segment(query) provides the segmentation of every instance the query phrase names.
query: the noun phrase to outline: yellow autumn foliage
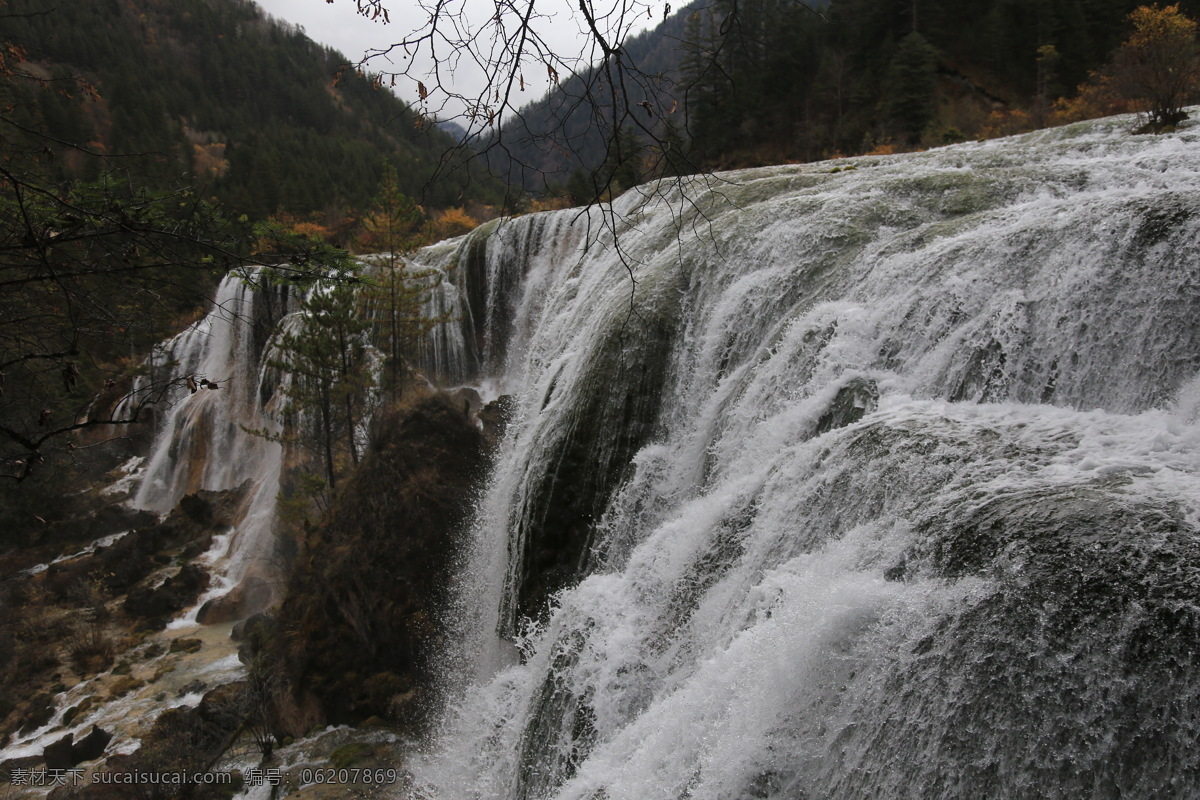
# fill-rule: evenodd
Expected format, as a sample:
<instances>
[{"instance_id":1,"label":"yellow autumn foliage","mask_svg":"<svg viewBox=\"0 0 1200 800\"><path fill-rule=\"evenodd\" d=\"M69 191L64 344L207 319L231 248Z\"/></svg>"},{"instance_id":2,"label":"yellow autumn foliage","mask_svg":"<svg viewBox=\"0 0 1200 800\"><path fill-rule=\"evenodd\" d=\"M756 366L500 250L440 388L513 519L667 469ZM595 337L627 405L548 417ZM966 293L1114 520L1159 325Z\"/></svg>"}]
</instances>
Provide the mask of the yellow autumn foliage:
<instances>
[{"instance_id":1,"label":"yellow autumn foliage","mask_svg":"<svg viewBox=\"0 0 1200 800\"><path fill-rule=\"evenodd\" d=\"M466 233L478 226L479 222L472 217L461 207L451 207L434 215L433 226L434 239L443 239L455 237Z\"/></svg>"}]
</instances>

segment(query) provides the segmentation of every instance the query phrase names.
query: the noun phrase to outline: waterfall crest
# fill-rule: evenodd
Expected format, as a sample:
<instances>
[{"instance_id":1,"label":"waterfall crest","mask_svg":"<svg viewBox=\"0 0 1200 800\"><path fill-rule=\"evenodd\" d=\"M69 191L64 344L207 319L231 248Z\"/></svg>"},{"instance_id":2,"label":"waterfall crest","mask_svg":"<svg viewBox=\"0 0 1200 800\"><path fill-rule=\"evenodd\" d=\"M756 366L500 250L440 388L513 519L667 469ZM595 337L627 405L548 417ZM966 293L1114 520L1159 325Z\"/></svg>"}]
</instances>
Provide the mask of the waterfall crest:
<instances>
[{"instance_id":1,"label":"waterfall crest","mask_svg":"<svg viewBox=\"0 0 1200 800\"><path fill-rule=\"evenodd\" d=\"M477 518L474 553L463 577L464 653L480 653L476 675L417 771L429 794L441 798L673 798L1178 796L1200 791L1196 638L1200 628L1200 137L1194 128L1164 137L1128 136L1124 118L915 154L752 170L627 193L616 202L616 240L600 209L550 212L495 224L425 256L452 269L466 310L459 333L472 372L497 379L516 407ZM516 641L521 659L504 658L503 639Z\"/></svg>"}]
</instances>

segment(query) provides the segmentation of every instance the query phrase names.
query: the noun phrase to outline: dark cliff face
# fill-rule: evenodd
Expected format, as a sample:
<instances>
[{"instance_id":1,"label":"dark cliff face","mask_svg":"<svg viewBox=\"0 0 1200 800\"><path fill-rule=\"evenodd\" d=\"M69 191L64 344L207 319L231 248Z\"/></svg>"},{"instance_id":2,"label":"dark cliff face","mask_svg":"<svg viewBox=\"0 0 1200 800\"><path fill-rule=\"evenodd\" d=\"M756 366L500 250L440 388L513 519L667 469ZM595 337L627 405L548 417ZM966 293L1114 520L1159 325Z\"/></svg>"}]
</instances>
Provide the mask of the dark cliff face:
<instances>
[{"instance_id":1,"label":"dark cliff face","mask_svg":"<svg viewBox=\"0 0 1200 800\"><path fill-rule=\"evenodd\" d=\"M302 704L315 699L328 723L355 723L376 715L405 726L417 727L427 711L432 659L445 629L443 607L453 565L472 505L476 483L484 476L485 438L458 406L439 394L389 414L378 425L370 453L343 490L326 522L310 536L307 555L302 557L279 612L273 651Z\"/></svg>"}]
</instances>

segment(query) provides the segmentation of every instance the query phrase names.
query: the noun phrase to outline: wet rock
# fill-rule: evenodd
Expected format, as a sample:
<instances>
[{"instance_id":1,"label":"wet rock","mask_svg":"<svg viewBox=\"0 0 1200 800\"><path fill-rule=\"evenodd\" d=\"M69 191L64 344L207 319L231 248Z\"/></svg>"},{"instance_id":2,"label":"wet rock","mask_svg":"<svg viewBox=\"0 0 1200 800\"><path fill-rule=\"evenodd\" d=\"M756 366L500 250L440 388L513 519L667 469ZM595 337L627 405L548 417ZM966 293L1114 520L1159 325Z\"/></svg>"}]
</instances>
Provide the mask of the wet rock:
<instances>
[{"instance_id":1,"label":"wet rock","mask_svg":"<svg viewBox=\"0 0 1200 800\"><path fill-rule=\"evenodd\" d=\"M374 745L364 742L352 742L337 748L330 752L329 759L330 765L336 769L345 769L357 765L361 765L376 755Z\"/></svg>"},{"instance_id":2,"label":"wet rock","mask_svg":"<svg viewBox=\"0 0 1200 800\"><path fill-rule=\"evenodd\" d=\"M182 498L172 516L178 516L189 522L209 528L227 528L234 522L237 510L248 490L250 482L248 481L243 485L231 490L217 491L200 491Z\"/></svg>"},{"instance_id":3,"label":"wet rock","mask_svg":"<svg viewBox=\"0 0 1200 800\"><path fill-rule=\"evenodd\" d=\"M121 676L110 685L108 695L109 699L116 699L143 686L143 682L129 675Z\"/></svg>"},{"instance_id":4,"label":"wet rock","mask_svg":"<svg viewBox=\"0 0 1200 800\"><path fill-rule=\"evenodd\" d=\"M112 505L102 509L91 516L88 537L93 540L101 538L126 531L134 530L154 524L157 516L148 511L131 509L123 505Z\"/></svg>"},{"instance_id":5,"label":"wet rock","mask_svg":"<svg viewBox=\"0 0 1200 800\"><path fill-rule=\"evenodd\" d=\"M248 685L245 680L219 686L207 692L196 707L195 712L202 720L232 729L240 724L247 708L247 695Z\"/></svg>"},{"instance_id":6,"label":"wet rock","mask_svg":"<svg viewBox=\"0 0 1200 800\"><path fill-rule=\"evenodd\" d=\"M219 492L200 492L185 497L177 508L162 522L138 529L86 560L80 560L81 574L103 574L106 588L113 593L126 592L163 564L172 562L171 553L178 553L185 559L195 557L209 548L214 534L228 527L249 486L243 486L236 489Z\"/></svg>"},{"instance_id":7,"label":"wet rock","mask_svg":"<svg viewBox=\"0 0 1200 800\"><path fill-rule=\"evenodd\" d=\"M852 424L860 420L867 414L875 410L878 404L879 392L874 381L862 378L854 378L839 390L823 415L818 419L814 432L815 436Z\"/></svg>"},{"instance_id":8,"label":"wet rock","mask_svg":"<svg viewBox=\"0 0 1200 800\"><path fill-rule=\"evenodd\" d=\"M86 796L91 800L127 800L132 796L129 784L134 783L132 775L139 772L168 773L198 772L206 770L227 747L236 724L232 727L217 725L201 716L196 710L188 708L170 708L158 717L149 733L143 737L141 746L134 754L109 756L102 772L113 774L125 773L129 778L108 778L104 783L94 782L88 785ZM227 787L200 787L186 795L197 800L219 796L207 790ZM155 797L178 796L174 794L155 793Z\"/></svg>"},{"instance_id":9,"label":"wet rock","mask_svg":"<svg viewBox=\"0 0 1200 800\"><path fill-rule=\"evenodd\" d=\"M43 748L42 756L47 770L64 770L73 767L72 756L72 734L68 734Z\"/></svg>"},{"instance_id":10,"label":"wet rock","mask_svg":"<svg viewBox=\"0 0 1200 800\"><path fill-rule=\"evenodd\" d=\"M77 705L69 707L64 713L62 721L64 726L69 726L77 719L87 714L95 706L95 697L88 696Z\"/></svg>"},{"instance_id":11,"label":"wet rock","mask_svg":"<svg viewBox=\"0 0 1200 800\"><path fill-rule=\"evenodd\" d=\"M94 724L92 730L86 736L71 747L70 755L72 762L72 766L99 758L104 752L107 746L112 739L112 735Z\"/></svg>"},{"instance_id":12,"label":"wet rock","mask_svg":"<svg viewBox=\"0 0 1200 800\"><path fill-rule=\"evenodd\" d=\"M172 642L169 649L169 653L194 653L201 649L203 642L197 638L179 638Z\"/></svg>"},{"instance_id":13,"label":"wet rock","mask_svg":"<svg viewBox=\"0 0 1200 800\"><path fill-rule=\"evenodd\" d=\"M40 538L42 544L57 544L68 553L85 544L107 536L156 524L157 517L149 512L131 509L119 504L112 504L88 511L84 515L53 522Z\"/></svg>"},{"instance_id":14,"label":"wet rock","mask_svg":"<svg viewBox=\"0 0 1200 800\"><path fill-rule=\"evenodd\" d=\"M494 449L502 438L516 406L515 398L511 395L502 395L482 408L478 414L478 418L482 426L484 435L490 447Z\"/></svg>"},{"instance_id":15,"label":"wet rock","mask_svg":"<svg viewBox=\"0 0 1200 800\"><path fill-rule=\"evenodd\" d=\"M478 392L474 389L469 387L461 387L449 392L449 397L452 403L458 408L462 410L464 416L471 417L479 413L484 406L482 399Z\"/></svg>"},{"instance_id":16,"label":"wet rock","mask_svg":"<svg viewBox=\"0 0 1200 800\"><path fill-rule=\"evenodd\" d=\"M269 633L275 629L275 620L270 614L258 613L234 625L230 637L234 641L247 641L258 635L263 629Z\"/></svg>"},{"instance_id":17,"label":"wet rock","mask_svg":"<svg viewBox=\"0 0 1200 800\"><path fill-rule=\"evenodd\" d=\"M27 773L33 770L39 769L43 766L43 761L41 756L34 755L21 758L11 759L0 762L0 782L10 783L12 776L13 770L22 770Z\"/></svg>"},{"instance_id":18,"label":"wet rock","mask_svg":"<svg viewBox=\"0 0 1200 800\"><path fill-rule=\"evenodd\" d=\"M242 619L268 608L272 602L274 595L271 585L261 578L251 576L246 578L236 587L226 595L206 602L197 614L197 621L203 624L218 624Z\"/></svg>"},{"instance_id":19,"label":"wet rock","mask_svg":"<svg viewBox=\"0 0 1200 800\"><path fill-rule=\"evenodd\" d=\"M593 386L603 390L578 393L557 384L563 373L555 377L544 401L547 414L556 415L550 408L568 390L572 424L556 426L538 444L539 458L526 464L524 505L514 521L513 540L522 543L510 556L512 569L519 570L515 598L509 595L502 604L499 631L503 637L516 636L518 618L544 619L552 596L588 573L595 527L614 493L629 474L635 454L654 437L676 330L668 304L654 309L648 307L629 317L620 332L606 331L611 337L570 381L572 386Z\"/></svg>"},{"instance_id":20,"label":"wet rock","mask_svg":"<svg viewBox=\"0 0 1200 800\"><path fill-rule=\"evenodd\" d=\"M20 717L20 726L18 732L23 734L32 732L46 724L53 716L55 710L51 696L45 692L33 697Z\"/></svg>"},{"instance_id":21,"label":"wet rock","mask_svg":"<svg viewBox=\"0 0 1200 800\"><path fill-rule=\"evenodd\" d=\"M275 697L275 721L284 737L300 738L326 725L328 721L323 711L320 701L310 692L302 691L298 697L292 692L285 692Z\"/></svg>"},{"instance_id":22,"label":"wet rock","mask_svg":"<svg viewBox=\"0 0 1200 800\"><path fill-rule=\"evenodd\" d=\"M209 499L198 494L185 495L179 502L179 510L191 521L207 526L211 526L213 522L214 512L213 504Z\"/></svg>"},{"instance_id":23,"label":"wet rock","mask_svg":"<svg viewBox=\"0 0 1200 800\"><path fill-rule=\"evenodd\" d=\"M209 575L205 570L195 565L189 564L183 567L173 576L154 589L139 587L130 592L123 606L126 613L146 621L145 628L160 629L164 627L171 616L192 605L209 584Z\"/></svg>"}]
</instances>

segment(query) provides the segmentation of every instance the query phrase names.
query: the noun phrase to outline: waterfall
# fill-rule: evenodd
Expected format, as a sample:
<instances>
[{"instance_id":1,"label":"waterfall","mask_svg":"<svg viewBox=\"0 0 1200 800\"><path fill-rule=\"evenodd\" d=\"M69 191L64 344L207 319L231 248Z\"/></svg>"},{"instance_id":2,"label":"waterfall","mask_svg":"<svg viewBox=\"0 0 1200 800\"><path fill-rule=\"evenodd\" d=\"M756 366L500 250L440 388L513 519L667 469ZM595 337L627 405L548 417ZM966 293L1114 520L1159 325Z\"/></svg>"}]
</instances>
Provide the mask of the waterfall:
<instances>
[{"instance_id":1,"label":"waterfall","mask_svg":"<svg viewBox=\"0 0 1200 800\"><path fill-rule=\"evenodd\" d=\"M573 799L1186 796L1200 792L1200 663L1200 322L1200 137L1194 127L1161 137L1131 136L1120 118L919 153L750 170L642 187L605 208L549 212L494 224L423 256L452 274L465 308L458 331L470 372L497 380L516 408L483 498L459 593L464 632L451 677L459 696L415 772L431 798Z\"/></svg>"},{"instance_id":2,"label":"waterfall","mask_svg":"<svg viewBox=\"0 0 1200 800\"><path fill-rule=\"evenodd\" d=\"M147 374L136 383L127 402L136 402L160 386L172 385L157 401L156 433L141 484L131 502L134 507L164 513L173 509L183 495L201 490L220 491L244 487L248 490L232 534L217 541L221 551L210 556L221 561L221 580L203 599L225 593L249 575L265 580L272 576L275 512L282 462L281 444L246 433L246 429L271 429L274 425L267 408L276 388L264 369L264 353L273 327L287 311L287 291L259 287L245 276L232 272L221 281L211 311L184 331L157 347L147 363ZM188 376L216 384L215 390L202 385L193 393L181 379Z\"/></svg>"},{"instance_id":3,"label":"waterfall","mask_svg":"<svg viewBox=\"0 0 1200 800\"><path fill-rule=\"evenodd\" d=\"M131 502L135 507L166 514L188 493L245 488L246 495L229 536L220 537L206 560L218 569L218 581L200 602L225 594L247 578L271 585L279 578L275 545L276 506L285 462L299 458L277 440L247 431L281 432L282 405L289 376L270 365L276 335L307 324L297 292L271 285L261 274L232 272L220 282L211 310L186 330L156 347L119 414L131 415L133 403L156 400L145 409L154 414L155 436L139 488ZM478 356L466 346L463 331L469 329L469 316L463 312L460 290L435 265L423 312L431 318L466 320L463 324L436 326L415 360L420 369L447 382L460 382L479 372ZM366 396L362 427L355 437L364 448L371 410L379 402L378 392ZM376 374L382 369L378 350L367 353ZM184 378L214 383L191 392ZM427 250L426 257L436 259L439 252L456 252L444 246ZM368 275L378 266L369 260L361 266ZM360 296L366 314L373 313L367 298ZM183 622L195 622L196 606ZM309 291L324 291L320 281Z\"/></svg>"}]
</instances>

